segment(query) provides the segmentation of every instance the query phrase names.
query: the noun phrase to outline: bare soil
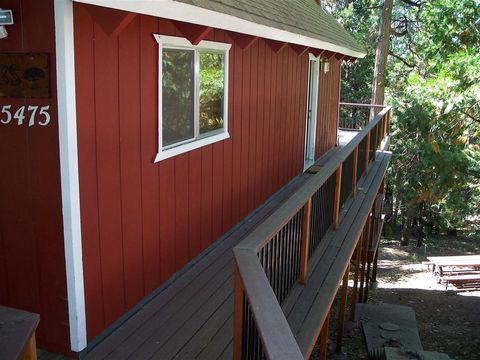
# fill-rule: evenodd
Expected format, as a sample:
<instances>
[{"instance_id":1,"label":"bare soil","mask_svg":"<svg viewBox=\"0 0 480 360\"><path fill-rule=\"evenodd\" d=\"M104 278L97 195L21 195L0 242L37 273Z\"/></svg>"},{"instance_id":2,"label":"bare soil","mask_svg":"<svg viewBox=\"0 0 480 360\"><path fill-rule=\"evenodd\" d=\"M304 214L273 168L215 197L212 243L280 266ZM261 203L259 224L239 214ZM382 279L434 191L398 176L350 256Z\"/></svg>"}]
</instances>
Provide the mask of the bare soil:
<instances>
[{"instance_id":1,"label":"bare soil","mask_svg":"<svg viewBox=\"0 0 480 360\"><path fill-rule=\"evenodd\" d=\"M480 360L480 291L468 291L456 289L451 284L446 290L444 285L440 285L422 262L427 260L426 256L480 254L480 239L473 240L450 237L439 237L418 248L414 244L406 247L399 246L399 241L395 239L382 239L378 273L376 286L369 291L368 303L386 303L410 306L415 311L418 329L424 350L442 352L447 354L454 360ZM360 324L353 322L347 322L344 338L342 344L342 350L339 354L334 351L336 341L337 319L336 305L333 310L335 314L331 316L330 329L329 352L328 358L337 360L350 359L367 359L367 351ZM312 359L318 358L315 348ZM338 305L338 298L335 304Z\"/></svg>"}]
</instances>

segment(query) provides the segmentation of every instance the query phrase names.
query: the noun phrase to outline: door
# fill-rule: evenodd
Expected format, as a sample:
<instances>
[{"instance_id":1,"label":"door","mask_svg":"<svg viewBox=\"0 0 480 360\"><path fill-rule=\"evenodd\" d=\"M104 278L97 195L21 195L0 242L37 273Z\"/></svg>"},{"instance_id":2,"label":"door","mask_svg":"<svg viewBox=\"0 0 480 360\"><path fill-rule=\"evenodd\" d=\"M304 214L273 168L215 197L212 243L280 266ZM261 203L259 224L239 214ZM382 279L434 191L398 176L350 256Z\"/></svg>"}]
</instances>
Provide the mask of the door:
<instances>
[{"instance_id":1,"label":"door","mask_svg":"<svg viewBox=\"0 0 480 360\"><path fill-rule=\"evenodd\" d=\"M315 147L316 127L318 96L319 65L319 59L311 54L309 54L309 62L308 85L307 97L306 126L305 142L304 165L304 171L313 164L315 160Z\"/></svg>"}]
</instances>

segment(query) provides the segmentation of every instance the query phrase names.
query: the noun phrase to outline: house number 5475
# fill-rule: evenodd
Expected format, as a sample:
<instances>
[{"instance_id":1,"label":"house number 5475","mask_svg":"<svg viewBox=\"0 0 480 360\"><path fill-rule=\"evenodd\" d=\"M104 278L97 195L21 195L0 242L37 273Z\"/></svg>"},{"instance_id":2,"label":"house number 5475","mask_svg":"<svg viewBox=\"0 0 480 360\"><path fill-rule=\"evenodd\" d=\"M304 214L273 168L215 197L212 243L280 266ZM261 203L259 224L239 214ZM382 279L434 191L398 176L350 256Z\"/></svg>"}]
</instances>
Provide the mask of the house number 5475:
<instances>
[{"instance_id":1,"label":"house number 5475","mask_svg":"<svg viewBox=\"0 0 480 360\"><path fill-rule=\"evenodd\" d=\"M12 109L12 105L4 105L1 110L0 124L8 124L12 122L17 122L18 125L22 125L28 121L28 125L29 127L33 126L37 124L41 126L45 126L49 124L51 119L49 112L49 105L40 107L41 106L22 106L17 109Z\"/></svg>"}]
</instances>

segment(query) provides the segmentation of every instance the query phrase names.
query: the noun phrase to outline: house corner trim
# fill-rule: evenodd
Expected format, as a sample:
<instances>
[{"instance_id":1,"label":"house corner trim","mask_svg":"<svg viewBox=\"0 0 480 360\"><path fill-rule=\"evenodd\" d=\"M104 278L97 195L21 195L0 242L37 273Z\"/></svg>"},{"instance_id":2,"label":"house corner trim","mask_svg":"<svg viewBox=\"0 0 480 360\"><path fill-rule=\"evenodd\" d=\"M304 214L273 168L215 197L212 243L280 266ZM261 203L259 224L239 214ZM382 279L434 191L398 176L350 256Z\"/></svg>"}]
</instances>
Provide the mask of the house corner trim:
<instances>
[{"instance_id":1,"label":"house corner trim","mask_svg":"<svg viewBox=\"0 0 480 360\"><path fill-rule=\"evenodd\" d=\"M70 336L71 347L72 351L79 352L87 346L86 332L86 324L82 251L78 165L76 115L75 78L74 48L73 4L72 0L54 0L56 59L58 116L62 204L65 256Z\"/></svg>"}]
</instances>

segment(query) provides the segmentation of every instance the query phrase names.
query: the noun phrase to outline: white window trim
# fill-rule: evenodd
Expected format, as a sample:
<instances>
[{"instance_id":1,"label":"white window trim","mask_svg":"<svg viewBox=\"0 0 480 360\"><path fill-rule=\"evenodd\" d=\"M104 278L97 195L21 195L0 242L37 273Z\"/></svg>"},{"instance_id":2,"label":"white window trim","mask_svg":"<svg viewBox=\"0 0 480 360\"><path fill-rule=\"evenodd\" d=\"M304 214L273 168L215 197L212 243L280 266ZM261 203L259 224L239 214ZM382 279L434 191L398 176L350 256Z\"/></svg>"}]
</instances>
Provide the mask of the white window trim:
<instances>
[{"instance_id":1,"label":"white window trim","mask_svg":"<svg viewBox=\"0 0 480 360\"><path fill-rule=\"evenodd\" d=\"M154 161L158 162L165 159L229 138L228 125L228 84L229 62L229 51L232 44L215 42L203 40L197 45L193 45L185 38L161 35L155 34L154 36L158 44L159 62L158 67L159 71L158 76L158 152ZM162 144L163 140L163 126L162 119L163 107L162 100L163 96L162 81L162 75L163 71L162 67L163 51L163 47L172 48L194 50L200 50L204 49L221 51L225 53L224 66L224 121L222 130L218 130L218 134L200 136L198 127L199 122L197 110L199 109L199 70L198 51L195 51L195 74L194 78L195 82L194 86L195 90L194 99L195 116L194 123L194 138L186 140L182 143L173 144L169 147L164 148Z\"/></svg>"}]
</instances>

